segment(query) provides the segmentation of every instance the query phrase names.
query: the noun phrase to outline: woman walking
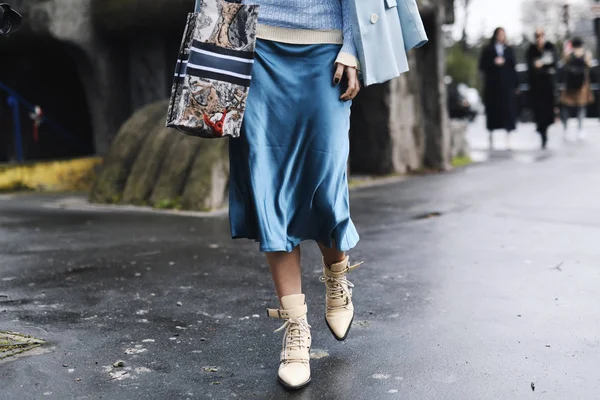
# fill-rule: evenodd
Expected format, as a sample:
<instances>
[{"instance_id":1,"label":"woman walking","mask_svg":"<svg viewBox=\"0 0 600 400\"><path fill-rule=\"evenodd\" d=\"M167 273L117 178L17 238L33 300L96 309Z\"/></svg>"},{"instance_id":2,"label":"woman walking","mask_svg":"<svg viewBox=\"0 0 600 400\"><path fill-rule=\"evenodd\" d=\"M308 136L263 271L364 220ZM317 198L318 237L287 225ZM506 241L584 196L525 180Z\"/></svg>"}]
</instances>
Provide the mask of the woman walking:
<instances>
[{"instance_id":1,"label":"woman walking","mask_svg":"<svg viewBox=\"0 0 600 400\"><path fill-rule=\"evenodd\" d=\"M233 237L255 239L266 256L280 303L280 308L268 310L269 316L284 320L284 335L278 377L281 384L287 389L300 389L310 382L309 350L312 344L306 304L301 283L300 243L307 240L316 241L322 254L323 272L320 278L326 289L325 320L335 339L342 341L347 337L354 315L352 285L346 275L359 265L351 265L346 253L358 243L359 236L350 216L348 187L346 174L349 149L349 123L351 100L359 93L358 58L362 61L365 82L377 83L394 77L407 70L405 50L424 44L427 40L414 0L407 1L409 8L384 7L384 3L367 3L348 0L243 0L243 3L260 4L255 61L241 137L230 141L230 223ZM373 26L365 40L366 32L352 29L357 23L351 10L353 6L356 14L365 14ZM400 20L407 19L404 45L391 37L400 37ZM353 37L362 40L357 47ZM389 57L381 60L382 53Z\"/></svg>"},{"instance_id":2,"label":"woman walking","mask_svg":"<svg viewBox=\"0 0 600 400\"><path fill-rule=\"evenodd\" d=\"M516 129L516 94L518 84L515 59L513 49L507 45L506 34L504 28L497 28L494 32L490 43L482 52L479 67L484 75L484 99L486 110L490 149L493 149L493 131L501 129L506 130L506 147L510 150L510 133Z\"/></svg>"},{"instance_id":3,"label":"woman walking","mask_svg":"<svg viewBox=\"0 0 600 400\"><path fill-rule=\"evenodd\" d=\"M318 243L323 257L323 281L326 285L327 323L336 339L345 340L353 318L352 285L345 277L352 268L346 252L357 244L359 237L350 216L346 169L349 150L349 121L351 101L359 91L356 50L351 32L349 2L345 0L294 1L252 0L246 2L260 5L255 62L241 138L230 141L230 222L233 237L255 239L266 256L280 302L280 309L269 310L269 316L285 320L281 330L285 330L278 378L285 388L298 389L310 383L309 350L311 346L310 326L307 320L307 308L301 284L300 242L311 239Z\"/></svg>"},{"instance_id":4,"label":"woman walking","mask_svg":"<svg viewBox=\"0 0 600 400\"><path fill-rule=\"evenodd\" d=\"M320 280L325 286L325 321L334 338L340 341L346 339L354 317L353 286L346 275L360 265L351 265L346 253L358 243L359 236L350 216L347 170L351 102L360 90L358 72L359 58L364 82L368 84L385 82L408 70L406 51L427 43L427 38L415 0L406 0L402 9L392 3L345 0L241 0L260 5L252 80L240 138L230 140L230 223L233 238L254 239L266 256L279 300L279 308L267 310L270 317L285 320L279 331L284 331L278 376L279 381L286 389L298 389L307 385L311 380L310 363L311 333L301 281L300 243L309 239L317 243L322 255L323 271ZM369 21L370 25L359 24L357 18Z\"/></svg>"},{"instance_id":5,"label":"woman walking","mask_svg":"<svg viewBox=\"0 0 600 400\"><path fill-rule=\"evenodd\" d=\"M574 38L571 43L572 45L572 52L565 57L564 73L565 79L565 87L560 96L561 110L561 118L564 127L565 139L568 138L568 120L571 115L576 115L578 119L578 136L581 140L585 138L585 133L583 129L583 121L586 116L586 109L588 105L594 102L594 96L590 84L590 70L592 63L592 53L586 50L582 39L578 38Z\"/></svg>"},{"instance_id":6,"label":"woman walking","mask_svg":"<svg viewBox=\"0 0 600 400\"><path fill-rule=\"evenodd\" d=\"M537 29L535 33L535 43L530 46L527 53L527 60L530 88L530 99L538 132L541 137L541 145L544 150L547 145L547 133L548 129L554 122L556 117L555 112L556 103L555 86L555 81L556 69L558 58L555 46L546 40L544 29Z\"/></svg>"}]
</instances>

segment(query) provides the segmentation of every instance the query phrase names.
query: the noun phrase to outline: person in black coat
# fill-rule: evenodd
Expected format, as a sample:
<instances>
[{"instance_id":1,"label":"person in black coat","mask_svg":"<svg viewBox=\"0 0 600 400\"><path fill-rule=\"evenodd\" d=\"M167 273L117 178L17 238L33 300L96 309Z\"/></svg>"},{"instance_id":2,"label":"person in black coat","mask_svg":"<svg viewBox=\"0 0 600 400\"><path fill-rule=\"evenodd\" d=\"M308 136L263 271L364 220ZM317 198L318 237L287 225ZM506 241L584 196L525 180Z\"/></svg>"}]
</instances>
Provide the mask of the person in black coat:
<instances>
[{"instance_id":1,"label":"person in black coat","mask_svg":"<svg viewBox=\"0 0 600 400\"><path fill-rule=\"evenodd\" d=\"M556 48L552 43L546 41L545 34L543 29L537 29L535 33L535 43L530 46L527 52L527 61L530 89L530 101L538 131L541 137L542 144L542 148L545 149L547 144L547 129L555 122L556 114L555 78L558 59Z\"/></svg>"},{"instance_id":2,"label":"person in black coat","mask_svg":"<svg viewBox=\"0 0 600 400\"><path fill-rule=\"evenodd\" d=\"M484 76L484 102L486 107L487 123L487 128L490 133L490 149L493 149L493 131L500 129L507 130L507 149L510 149L510 132L516 129L517 100L516 96L518 84L514 51L506 42L506 34L504 28L496 28L490 44L484 48L480 60L479 67Z\"/></svg>"}]
</instances>

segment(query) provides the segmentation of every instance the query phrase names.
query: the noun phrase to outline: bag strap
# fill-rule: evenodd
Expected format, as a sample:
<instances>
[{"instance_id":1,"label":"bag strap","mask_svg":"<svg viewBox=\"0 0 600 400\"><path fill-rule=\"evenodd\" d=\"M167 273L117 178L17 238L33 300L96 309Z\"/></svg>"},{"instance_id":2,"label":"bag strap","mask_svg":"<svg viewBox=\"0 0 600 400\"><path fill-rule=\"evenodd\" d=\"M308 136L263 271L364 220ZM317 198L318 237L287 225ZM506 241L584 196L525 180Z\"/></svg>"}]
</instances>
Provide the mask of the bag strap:
<instances>
[{"instance_id":1,"label":"bag strap","mask_svg":"<svg viewBox=\"0 0 600 400\"><path fill-rule=\"evenodd\" d=\"M195 0L195 7L194 12L196 13L200 12L201 6L204 0ZM231 3L236 3L241 4L242 2L242 0L225 0L226 2Z\"/></svg>"},{"instance_id":2,"label":"bag strap","mask_svg":"<svg viewBox=\"0 0 600 400\"><path fill-rule=\"evenodd\" d=\"M196 0L195 3L195 8L194 12L198 13L200 11L201 5L204 0ZM236 3L241 4L242 2L242 0L225 0L226 2L231 3Z\"/></svg>"}]
</instances>

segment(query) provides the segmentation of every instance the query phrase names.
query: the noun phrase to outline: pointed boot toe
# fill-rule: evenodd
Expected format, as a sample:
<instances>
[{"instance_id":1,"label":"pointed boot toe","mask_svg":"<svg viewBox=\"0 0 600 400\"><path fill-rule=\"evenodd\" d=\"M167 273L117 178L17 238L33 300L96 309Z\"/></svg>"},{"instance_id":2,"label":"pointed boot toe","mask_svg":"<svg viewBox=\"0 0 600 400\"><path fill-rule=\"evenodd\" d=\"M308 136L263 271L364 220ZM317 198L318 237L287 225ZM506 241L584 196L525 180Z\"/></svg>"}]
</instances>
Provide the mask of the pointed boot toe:
<instances>
[{"instance_id":1,"label":"pointed boot toe","mask_svg":"<svg viewBox=\"0 0 600 400\"><path fill-rule=\"evenodd\" d=\"M345 340L350 330L353 320L354 316L353 309L351 310L345 310L345 312L336 313L332 313L326 314L325 319L328 327L335 338L339 341Z\"/></svg>"},{"instance_id":2,"label":"pointed boot toe","mask_svg":"<svg viewBox=\"0 0 600 400\"><path fill-rule=\"evenodd\" d=\"M285 330L278 373L278 380L283 387L289 390L295 390L300 389L309 384L311 379L310 366L310 353L311 339L310 326L307 321L307 308L304 295L300 294L296 295L285 296L281 298L282 309L269 309L268 314L270 317L285 320L285 322L276 332Z\"/></svg>"},{"instance_id":3,"label":"pointed boot toe","mask_svg":"<svg viewBox=\"0 0 600 400\"><path fill-rule=\"evenodd\" d=\"M308 364L295 362L293 363L281 364L278 373L278 377L279 381L286 389L295 390L301 389L309 384L311 379L310 367Z\"/></svg>"},{"instance_id":4,"label":"pointed boot toe","mask_svg":"<svg viewBox=\"0 0 600 400\"><path fill-rule=\"evenodd\" d=\"M352 301L352 289L354 286L346 277L348 272L360 266L362 263L350 267L348 256L343 261L329 266L324 262L323 274L320 279L326 286L326 308L325 319L330 330L335 338L339 341L345 340L350 329L354 316L354 307Z\"/></svg>"}]
</instances>

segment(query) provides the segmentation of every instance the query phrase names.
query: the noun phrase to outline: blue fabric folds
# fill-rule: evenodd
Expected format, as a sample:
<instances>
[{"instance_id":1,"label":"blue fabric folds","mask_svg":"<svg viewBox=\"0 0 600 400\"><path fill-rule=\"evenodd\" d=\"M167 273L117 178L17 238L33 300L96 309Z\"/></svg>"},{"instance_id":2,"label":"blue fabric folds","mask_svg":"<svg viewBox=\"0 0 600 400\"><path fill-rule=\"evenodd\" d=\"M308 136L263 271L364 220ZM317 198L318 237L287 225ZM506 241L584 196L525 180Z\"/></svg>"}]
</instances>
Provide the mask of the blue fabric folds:
<instances>
[{"instance_id":1,"label":"blue fabric folds","mask_svg":"<svg viewBox=\"0 0 600 400\"><path fill-rule=\"evenodd\" d=\"M351 103L339 101L342 87L333 85L334 63L341 45L326 44L312 45L292 45L258 39L255 62L241 137L230 141L230 223L233 237L253 239L259 242L261 252L291 251L302 241L315 240L331 248L333 239L337 248L343 252L355 247L359 237L350 216L346 169L349 151L349 120Z\"/></svg>"}]
</instances>

